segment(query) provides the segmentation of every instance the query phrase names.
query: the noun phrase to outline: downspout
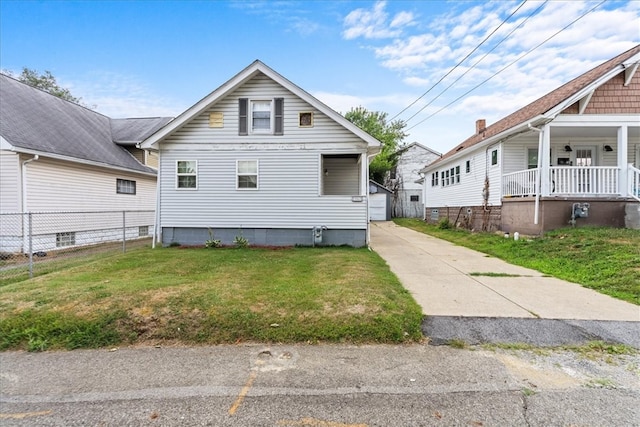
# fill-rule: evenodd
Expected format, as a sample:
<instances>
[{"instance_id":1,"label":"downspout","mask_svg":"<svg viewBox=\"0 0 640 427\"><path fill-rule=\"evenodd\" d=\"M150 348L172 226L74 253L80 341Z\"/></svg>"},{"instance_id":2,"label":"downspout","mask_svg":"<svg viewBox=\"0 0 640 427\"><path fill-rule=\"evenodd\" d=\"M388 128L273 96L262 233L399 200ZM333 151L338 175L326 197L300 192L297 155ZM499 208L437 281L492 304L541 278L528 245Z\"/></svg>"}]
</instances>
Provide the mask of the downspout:
<instances>
[{"instance_id":1,"label":"downspout","mask_svg":"<svg viewBox=\"0 0 640 427\"><path fill-rule=\"evenodd\" d=\"M27 213L27 182L26 165L30 163L39 159L39 155L37 154L33 157L22 162L21 172L22 188L22 204L21 209L23 216L22 227L23 243L23 252L27 253L26 249L28 245L27 244L27 232L28 226L25 226L27 220L27 216L25 216Z\"/></svg>"},{"instance_id":2,"label":"downspout","mask_svg":"<svg viewBox=\"0 0 640 427\"><path fill-rule=\"evenodd\" d=\"M161 164L162 166L161 157L161 150L158 150L158 166L156 188L156 207L155 211L154 232L152 242L152 248L155 249L157 240L161 233L160 226L160 200L161 194L160 190L161 174Z\"/></svg>"},{"instance_id":3,"label":"downspout","mask_svg":"<svg viewBox=\"0 0 640 427\"><path fill-rule=\"evenodd\" d=\"M539 220L539 210L541 187L542 164L543 142L543 133L542 129L537 128L528 123L528 128L533 131L538 132L539 136L538 157L538 162L537 166L538 170L536 181L536 191L534 207L534 224L538 226Z\"/></svg>"}]
</instances>

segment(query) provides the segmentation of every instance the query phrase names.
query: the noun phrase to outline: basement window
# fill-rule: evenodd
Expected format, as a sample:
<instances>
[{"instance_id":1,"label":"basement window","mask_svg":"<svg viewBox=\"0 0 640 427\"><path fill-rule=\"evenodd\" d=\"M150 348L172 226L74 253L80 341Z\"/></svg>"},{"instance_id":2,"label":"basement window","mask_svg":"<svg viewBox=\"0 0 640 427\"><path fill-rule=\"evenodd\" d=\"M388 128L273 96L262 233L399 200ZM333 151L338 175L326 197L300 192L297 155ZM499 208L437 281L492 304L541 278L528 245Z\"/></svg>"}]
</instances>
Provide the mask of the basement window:
<instances>
[{"instance_id":1,"label":"basement window","mask_svg":"<svg viewBox=\"0 0 640 427\"><path fill-rule=\"evenodd\" d=\"M56 233L56 247L61 247L74 246L76 241L76 237L75 232L64 232L60 233Z\"/></svg>"}]
</instances>

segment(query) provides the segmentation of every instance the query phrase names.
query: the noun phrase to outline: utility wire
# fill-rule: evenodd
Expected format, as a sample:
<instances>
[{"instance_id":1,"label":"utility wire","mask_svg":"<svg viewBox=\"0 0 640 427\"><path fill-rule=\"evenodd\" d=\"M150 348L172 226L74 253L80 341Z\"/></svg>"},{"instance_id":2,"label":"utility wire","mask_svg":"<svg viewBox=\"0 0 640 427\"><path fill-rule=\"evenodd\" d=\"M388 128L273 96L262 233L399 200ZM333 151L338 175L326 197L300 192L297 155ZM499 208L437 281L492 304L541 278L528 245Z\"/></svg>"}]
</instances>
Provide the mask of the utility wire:
<instances>
[{"instance_id":1,"label":"utility wire","mask_svg":"<svg viewBox=\"0 0 640 427\"><path fill-rule=\"evenodd\" d=\"M473 69L481 62L492 52L511 36L514 32L520 28L546 4L549 0L546 0L528 16L487 52L461 75L450 84L435 97L431 100L419 110L404 122L406 123L411 120L429 106L456 83L460 80Z\"/></svg>"},{"instance_id":2,"label":"utility wire","mask_svg":"<svg viewBox=\"0 0 640 427\"><path fill-rule=\"evenodd\" d=\"M524 0L505 20L487 36L470 52L460 61L443 76L433 85L429 89L401 111L391 118L391 121L398 117L408 109L414 105L421 99L425 96L432 90L458 67L486 42L489 38L511 18L519 9L523 7L528 0Z\"/></svg>"},{"instance_id":3,"label":"utility wire","mask_svg":"<svg viewBox=\"0 0 640 427\"><path fill-rule=\"evenodd\" d=\"M559 34L603 4L607 0L603 0L591 9L580 16L557 32L552 35L507 65L471 89L448 104L428 116L406 130L408 131L423 123L425 121L452 105L472 92L476 89L495 77L496 76L519 61L526 56Z\"/></svg>"}]
</instances>

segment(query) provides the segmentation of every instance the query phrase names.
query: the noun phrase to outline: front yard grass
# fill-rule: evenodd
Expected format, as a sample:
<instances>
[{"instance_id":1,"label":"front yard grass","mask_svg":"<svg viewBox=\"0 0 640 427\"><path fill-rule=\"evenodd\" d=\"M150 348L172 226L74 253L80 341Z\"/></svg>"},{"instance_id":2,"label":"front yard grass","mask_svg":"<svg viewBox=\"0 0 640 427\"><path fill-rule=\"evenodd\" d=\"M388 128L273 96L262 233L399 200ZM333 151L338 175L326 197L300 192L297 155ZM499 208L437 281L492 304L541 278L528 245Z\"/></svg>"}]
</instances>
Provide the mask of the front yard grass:
<instances>
[{"instance_id":1,"label":"front yard grass","mask_svg":"<svg viewBox=\"0 0 640 427\"><path fill-rule=\"evenodd\" d=\"M91 348L129 344L210 344L248 342L303 342L396 343L421 340L421 309L377 254L366 249L340 248L235 249L171 248L142 248L123 254L110 255L86 264L0 287L0 349L24 349L29 350Z\"/></svg>"},{"instance_id":2,"label":"front yard grass","mask_svg":"<svg viewBox=\"0 0 640 427\"><path fill-rule=\"evenodd\" d=\"M418 219L394 219L395 223L496 257L516 265L531 268L554 277L577 283L605 294L636 304L640 304L640 230L593 227L565 228L545 233L543 237L514 239L506 239L501 235L490 233L474 233L460 229L442 229Z\"/></svg>"}]
</instances>

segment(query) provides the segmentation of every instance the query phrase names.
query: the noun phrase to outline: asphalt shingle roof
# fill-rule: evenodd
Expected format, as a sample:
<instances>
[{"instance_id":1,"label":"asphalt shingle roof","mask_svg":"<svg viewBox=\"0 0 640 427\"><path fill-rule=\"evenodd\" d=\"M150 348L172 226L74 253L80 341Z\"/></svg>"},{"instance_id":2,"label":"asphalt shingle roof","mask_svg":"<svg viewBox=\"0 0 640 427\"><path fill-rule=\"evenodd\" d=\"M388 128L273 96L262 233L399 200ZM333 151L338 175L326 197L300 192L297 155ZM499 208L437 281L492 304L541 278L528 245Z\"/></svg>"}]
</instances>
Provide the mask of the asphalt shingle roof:
<instances>
[{"instance_id":1,"label":"asphalt shingle roof","mask_svg":"<svg viewBox=\"0 0 640 427\"><path fill-rule=\"evenodd\" d=\"M499 134L515 126L523 123L552 109L570 97L586 87L636 54L640 52L640 44L604 63L583 74L509 115L501 119L495 123L487 127L484 132L477 133L467 139L446 153L439 159L430 165L452 156L464 149L466 149L480 143L486 139Z\"/></svg>"},{"instance_id":2,"label":"asphalt shingle roof","mask_svg":"<svg viewBox=\"0 0 640 427\"><path fill-rule=\"evenodd\" d=\"M146 173L155 173L154 169L142 165L124 148L114 143L121 139L130 142L140 141L168 122L170 118L130 119L113 119L79 105L69 102L27 85L0 73L0 135L13 146L19 149L35 151L74 158L80 161L90 161ZM112 126L116 131L112 133Z\"/></svg>"}]
</instances>

